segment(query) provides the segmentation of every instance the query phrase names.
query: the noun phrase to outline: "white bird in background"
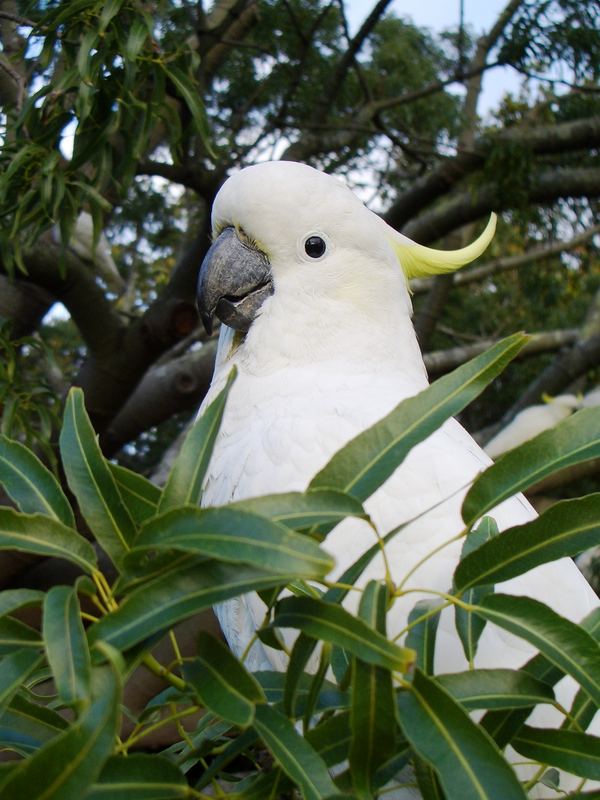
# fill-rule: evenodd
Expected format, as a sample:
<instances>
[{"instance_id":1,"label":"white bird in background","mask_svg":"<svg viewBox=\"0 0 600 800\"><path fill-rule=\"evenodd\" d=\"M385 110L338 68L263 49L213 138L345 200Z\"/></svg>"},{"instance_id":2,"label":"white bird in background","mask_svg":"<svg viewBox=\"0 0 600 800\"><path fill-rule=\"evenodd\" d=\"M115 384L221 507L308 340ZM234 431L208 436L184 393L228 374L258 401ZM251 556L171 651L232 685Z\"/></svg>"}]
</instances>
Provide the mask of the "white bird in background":
<instances>
[{"instance_id":1,"label":"white bird in background","mask_svg":"<svg viewBox=\"0 0 600 800\"><path fill-rule=\"evenodd\" d=\"M536 436L540 433L553 427L559 422L569 416L582 405L582 399L570 394L545 398L545 403L529 406L517 414L514 419L484 446L485 452L493 459Z\"/></svg>"},{"instance_id":2,"label":"white bird in background","mask_svg":"<svg viewBox=\"0 0 600 800\"><path fill-rule=\"evenodd\" d=\"M238 368L207 475L203 504L217 505L269 493L305 490L311 479L344 444L392 410L402 400L426 388L428 380L412 323L407 278L454 270L482 253L493 235L493 222L470 247L447 253L420 246L390 228L337 179L295 162L269 162L247 168L231 176L218 193L212 212L214 242L203 263L199 281L199 306L208 328L214 314L222 321L216 368L204 408L222 388L233 365ZM460 509L466 486L491 461L459 423L452 419L411 452L402 465L364 505L382 534L404 521L420 516L385 548L395 584L428 553L463 529ZM501 591L537 598L577 622L598 603L595 595L569 558L537 568L498 587ZM223 631L235 655L241 656L264 615L265 607L253 593L227 602L216 609ZM532 647L489 623L479 643L477 667L519 667L534 653ZM372 529L362 520L346 519L329 534L323 545L336 560L335 578L375 542ZM405 586L447 591L462 543L455 542L416 569ZM468 668L450 611L442 614L437 640L436 672L452 672ZM501 529L531 520L536 514L521 495L505 502L492 512ZM245 660L249 669L286 669L285 655L256 641ZM388 614L388 635L393 638L405 625L408 613L422 594L400 596ZM530 721L538 725L556 723L552 708L539 707ZM360 584L386 575L381 557L364 572ZM559 685L558 696L568 706L575 684L567 678Z\"/></svg>"},{"instance_id":3,"label":"white bird in background","mask_svg":"<svg viewBox=\"0 0 600 800\"><path fill-rule=\"evenodd\" d=\"M98 241L94 247L93 224L93 218L88 212L82 211L77 218L68 245L81 259L92 264L97 267L100 276L111 290L119 294L125 290L125 284L112 257L110 245L105 235L101 233ZM60 228L56 225L53 230L54 241L60 242Z\"/></svg>"}]
</instances>

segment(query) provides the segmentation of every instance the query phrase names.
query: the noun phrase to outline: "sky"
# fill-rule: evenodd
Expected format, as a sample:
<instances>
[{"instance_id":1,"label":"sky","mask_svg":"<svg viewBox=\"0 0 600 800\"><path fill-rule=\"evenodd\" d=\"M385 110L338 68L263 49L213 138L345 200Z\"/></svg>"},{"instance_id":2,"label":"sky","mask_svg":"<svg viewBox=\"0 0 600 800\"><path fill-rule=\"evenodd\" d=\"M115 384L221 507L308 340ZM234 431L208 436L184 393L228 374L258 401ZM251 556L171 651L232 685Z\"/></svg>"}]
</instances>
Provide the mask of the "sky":
<instances>
[{"instance_id":1,"label":"sky","mask_svg":"<svg viewBox=\"0 0 600 800\"><path fill-rule=\"evenodd\" d=\"M394 0L388 8L399 17L407 17L418 26L430 28L435 33L447 28L457 26L460 14L460 0ZM518 92L519 79L509 68L489 70L484 76L483 89L478 110L482 116L490 109L495 107L506 91ZM506 4L506 0L463 0L465 24L474 31L475 35L479 35L490 28ZM361 23L375 5L375 0L347 0L346 6L350 25L353 32L357 30Z\"/></svg>"}]
</instances>

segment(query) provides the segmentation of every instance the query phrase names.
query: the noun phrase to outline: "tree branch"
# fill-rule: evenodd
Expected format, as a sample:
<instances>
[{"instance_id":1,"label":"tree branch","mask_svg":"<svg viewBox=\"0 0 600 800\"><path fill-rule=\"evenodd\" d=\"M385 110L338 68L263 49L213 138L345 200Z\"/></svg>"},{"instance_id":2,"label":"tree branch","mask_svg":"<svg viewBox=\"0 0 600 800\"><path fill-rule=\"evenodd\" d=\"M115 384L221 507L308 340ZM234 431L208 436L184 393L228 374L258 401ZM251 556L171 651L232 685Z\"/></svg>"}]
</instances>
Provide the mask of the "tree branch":
<instances>
[{"instance_id":1,"label":"tree branch","mask_svg":"<svg viewBox=\"0 0 600 800\"><path fill-rule=\"evenodd\" d=\"M429 374L436 377L457 367L488 349L498 342L498 339L484 339L475 344L451 348L446 350L432 351L424 355L424 361ZM533 334L517 358L526 358L544 352L553 351L576 342L580 335L579 329L566 329Z\"/></svg>"},{"instance_id":2,"label":"tree branch","mask_svg":"<svg viewBox=\"0 0 600 800\"><path fill-rule=\"evenodd\" d=\"M517 255L497 258L478 267L467 270L461 270L452 274L452 286L460 286L482 280L492 275L552 257L561 253L572 250L588 241L596 234L600 232L600 223L587 229L565 242L558 241L550 245L545 245L537 247ZM432 278L412 280L410 286L411 290L414 295L429 291L434 283Z\"/></svg>"}]
</instances>

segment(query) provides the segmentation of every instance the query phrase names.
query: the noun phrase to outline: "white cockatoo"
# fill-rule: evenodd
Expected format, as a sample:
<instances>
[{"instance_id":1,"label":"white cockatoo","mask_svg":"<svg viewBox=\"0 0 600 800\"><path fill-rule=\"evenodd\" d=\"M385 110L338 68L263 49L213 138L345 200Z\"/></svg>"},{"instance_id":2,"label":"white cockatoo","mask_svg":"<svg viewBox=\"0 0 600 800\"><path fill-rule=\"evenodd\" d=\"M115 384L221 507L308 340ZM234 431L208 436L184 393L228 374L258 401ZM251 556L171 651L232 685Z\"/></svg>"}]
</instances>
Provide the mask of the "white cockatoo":
<instances>
[{"instance_id":1,"label":"white cockatoo","mask_svg":"<svg viewBox=\"0 0 600 800\"><path fill-rule=\"evenodd\" d=\"M305 490L310 481L338 449L429 383L413 327L407 279L452 270L476 258L493 236L493 219L474 245L447 253L420 246L392 229L335 178L295 162L269 162L246 168L230 177L217 194L212 213L214 241L203 262L199 279L199 308L208 329L214 314L223 322L212 384L203 407L222 389L233 365L237 370L206 477L203 504L218 505L270 493ZM456 420L450 420L415 449L365 506L380 533L417 517L386 548L387 560L396 585L428 553L464 528L459 511L467 486L491 461ZM570 559L563 559L501 584L500 591L537 598L577 622L598 603L594 594ZM254 593L226 602L215 609L232 651L241 657L264 616L265 606ZM346 519L327 536L323 546L335 559L335 578L375 542L373 530L364 520ZM520 667L534 651L525 642L488 623L479 644L477 667ZM405 586L447 591L463 544L458 541L442 550L413 572ZM442 612L436 651L436 672L452 672L468 668L450 611ZM501 529L533 519L535 512L520 495L505 502L492 512ZM256 641L246 656L249 669L286 669L285 655ZM398 598L388 615L388 636L393 637L405 626L408 613L422 594L410 593ZM386 576L382 558L373 561L360 582ZM566 678L557 693L568 707L575 683ZM531 724L545 725L547 710L534 712ZM352 611L356 593L346 603Z\"/></svg>"},{"instance_id":2,"label":"white cockatoo","mask_svg":"<svg viewBox=\"0 0 600 800\"><path fill-rule=\"evenodd\" d=\"M545 398L545 403L530 406L518 413L510 423L496 434L484 447L485 452L494 459L543 432L553 427L559 422L569 416L582 405L581 399L571 394Z\"/></svg>"},{"instance_id":3,"label":"white cockatoo","mask_svg":"<svg viewBox=\"0 0 600 800\"><path fill-rule=\"evenodd\" d=\"M125 290L125 284L112 257L110 245L104 233L100 234L98 241L94 244L93 217L87 212L83 211L77 217L68 245L81 259L94 265L98 269L98 273L110 289L119 294ZM60 242L60 227L55 226L53 232L55 241Z\"/></svg>"}]
</instances>

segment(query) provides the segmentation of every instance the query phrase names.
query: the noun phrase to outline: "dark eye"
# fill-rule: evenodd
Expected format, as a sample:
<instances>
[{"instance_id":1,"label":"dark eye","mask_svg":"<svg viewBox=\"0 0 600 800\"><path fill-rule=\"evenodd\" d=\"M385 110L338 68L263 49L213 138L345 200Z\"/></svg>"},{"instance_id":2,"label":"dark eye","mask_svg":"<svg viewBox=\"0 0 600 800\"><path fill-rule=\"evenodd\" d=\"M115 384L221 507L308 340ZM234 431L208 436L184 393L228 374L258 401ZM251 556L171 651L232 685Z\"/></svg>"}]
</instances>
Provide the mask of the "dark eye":
<instances>
[{"instance_id":1,"label":"dark eye","mask_svg":"<svg viewBox=\"0 0 600 800\"><path fill-rule=\"evenodd\" d=\"M325 253L326 245L324 239L319 236L310 236L305 242L304 247L307 255L312 258L320 258Z\"/></svg>"}]
</instances>

